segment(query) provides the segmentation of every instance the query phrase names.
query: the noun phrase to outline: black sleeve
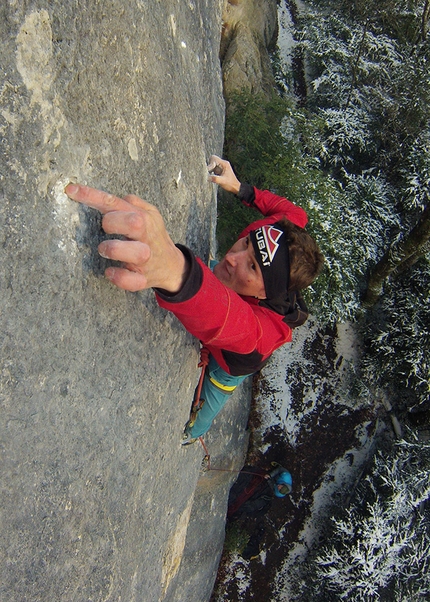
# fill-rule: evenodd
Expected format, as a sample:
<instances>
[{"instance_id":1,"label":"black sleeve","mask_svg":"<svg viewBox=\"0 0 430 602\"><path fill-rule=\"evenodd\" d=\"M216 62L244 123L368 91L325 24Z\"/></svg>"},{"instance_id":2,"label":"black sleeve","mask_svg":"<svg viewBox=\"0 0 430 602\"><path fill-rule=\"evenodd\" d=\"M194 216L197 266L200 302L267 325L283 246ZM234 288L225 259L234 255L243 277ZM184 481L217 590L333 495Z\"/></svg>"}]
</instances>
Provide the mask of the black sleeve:
<instances>
[{"instance_id":1,"label":"black sleeve","mask_svg":"<svg viewBox=\"0 0 430 602\"><path fill-rule=\"evenodd\" d=\"M202 269L191 250L184 246L179 244L175 246L181 250L189 264L190 270L186 281L179 292L175 293L170 293L165 290L156 288L154 289L161 299L170 303L178 303L186 301L192 298L201 288L203 280L203 273Z\"/></svg>"},{"instance_id":2,"label":"black sleeve","mask_svg":"<svg viewBox=\"0 0 430 602\"><path fill-rule=\"evenodd\" d=\"M237 196L246 206L254 207L255 195L254 187L250 185L245 183L241 183L239 192Z\"/></svg>"}]
</instances>

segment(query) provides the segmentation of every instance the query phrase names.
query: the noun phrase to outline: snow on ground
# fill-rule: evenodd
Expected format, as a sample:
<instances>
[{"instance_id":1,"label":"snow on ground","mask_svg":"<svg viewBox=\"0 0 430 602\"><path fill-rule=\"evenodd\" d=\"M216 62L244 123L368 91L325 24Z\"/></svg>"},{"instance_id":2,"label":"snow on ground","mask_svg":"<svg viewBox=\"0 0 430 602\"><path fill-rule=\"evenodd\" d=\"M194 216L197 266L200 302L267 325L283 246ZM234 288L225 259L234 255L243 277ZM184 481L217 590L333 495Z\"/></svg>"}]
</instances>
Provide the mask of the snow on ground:
<instances>
[{"instance_id":1,"label":"snow on ground","mask_svg":"<svg viewBox=\"0 0 430 602\"><path fill-rule=\"evenodd\" d=\"M269 364L263 371L262 387L256 397L256 401L260 411L261 425L260 429L262 435L274 425L281 425L285 433L286 438L291 445L295 443L301 427L301 417L296 413L293 402L294 392L292 386L292 381L289 377L288 368L294 366L300 361L303 368L307 366L312 370L310 361L305 358L303 352L307 339L317 326L312 325L297 329L292 343L277 350L273 355ZM306 398L307 408L309 412L313 411L317 399L312 380L308 380L301 385L306 389ZM267 451L267 447L261 450Z\"/></svg>"},{"instance_id":2,"label":"snow on ground","mask_svg":"<svg viewBox=\"0 0 430 602\"><path fill-rule=\"evenodd\" d=\"M294 332L292 344L285 345L274 353L269 364L264 369L259 384L260 390L255 397L261 421L260 434L263 438L266 432L275 426L283 429L287 441L292 447L296 444L307 415L311 415L317 408L323 390L327 387L327 379L332 379L328 363L333 364L336 370L337 394L345 387L355 368L359 353L359 347L353 327L349 324L338 325L333 350L326 349L325 353L333 355L331 359L316 356L320 351L321 345L330 344L331 334L321 334L317 323L311 318L306 325L299 328ZM356 407L357 401L344 395L338 401L350 409ZM319 338L320 342L316 351L312 350ZM300 388L301 403L296 399ZM316 361L322 364L321 368L316 366Z\"/></svg>"},{"instance_id":3,"label":"snow on ground","mask_svg":"<svg viewBox=\"0 0 430 602\"><path fill-rule=\"evenodd\" d=\"M279 30L277 44L280 50L280 53L284 62L290 66L291 66L291 51L294 46L293 33L293 24L290 10L286 7L285 2L278 6L278 14Z\"/></svg>"}]
</instances>

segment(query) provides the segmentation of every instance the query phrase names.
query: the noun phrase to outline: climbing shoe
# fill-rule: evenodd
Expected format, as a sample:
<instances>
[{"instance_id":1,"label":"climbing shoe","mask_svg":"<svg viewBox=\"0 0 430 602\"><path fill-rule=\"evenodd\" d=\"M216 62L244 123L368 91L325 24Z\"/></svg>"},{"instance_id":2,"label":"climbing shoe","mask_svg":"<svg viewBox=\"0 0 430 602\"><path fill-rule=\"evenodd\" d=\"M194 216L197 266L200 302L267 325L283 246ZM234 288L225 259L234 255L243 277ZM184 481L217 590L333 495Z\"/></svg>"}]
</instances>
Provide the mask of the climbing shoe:
<instances>
[{"instance_id":1,"label":"climbing shoe","mask_svg":"<svg viewBox=\"0 0 430 602\"><path fill-rule=\"evenodd\" d=\"M185 431L183 434L181 441L181 445L184 446L190 445L194 443L199 439L197 438L193 438L189 433Z\"/></svg>"}]
</instances>

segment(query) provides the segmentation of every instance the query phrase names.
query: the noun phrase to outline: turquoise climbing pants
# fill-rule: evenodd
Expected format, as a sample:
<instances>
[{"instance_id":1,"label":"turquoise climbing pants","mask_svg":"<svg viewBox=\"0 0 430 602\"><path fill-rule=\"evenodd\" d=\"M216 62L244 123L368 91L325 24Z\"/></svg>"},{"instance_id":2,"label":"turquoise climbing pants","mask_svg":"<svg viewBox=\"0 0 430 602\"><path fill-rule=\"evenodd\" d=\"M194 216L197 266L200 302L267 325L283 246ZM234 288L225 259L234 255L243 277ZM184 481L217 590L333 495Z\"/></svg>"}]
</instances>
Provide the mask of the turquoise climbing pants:
<instances>
[{"instance_id":1,"label":"turquoise climbing pants","mask_svg":"<svg viewBox=\"0 0 430 602\"><path fill-rule=\"evenodd\" d=\"M209 363L204 377L200 399L205 401L197 414L196 419L192 427L187 428L187 430L193 438L199 437L208 431L214 419L223 407L238 385L249 375L237 376L232 376L222 369L210 354Z\"/></svg>"}]
</instances>

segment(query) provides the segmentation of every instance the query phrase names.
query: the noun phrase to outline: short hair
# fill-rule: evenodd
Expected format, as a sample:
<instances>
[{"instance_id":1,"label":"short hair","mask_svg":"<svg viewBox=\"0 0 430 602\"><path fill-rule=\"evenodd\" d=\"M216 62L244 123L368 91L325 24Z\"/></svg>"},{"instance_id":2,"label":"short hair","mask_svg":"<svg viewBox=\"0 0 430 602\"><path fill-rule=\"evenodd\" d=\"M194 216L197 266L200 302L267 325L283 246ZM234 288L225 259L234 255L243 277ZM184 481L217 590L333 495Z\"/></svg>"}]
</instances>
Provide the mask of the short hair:
<instances>
[{"instance_id":1,"label":"short hair","mask_svg":"<svg viewBox=\"0 0 430 602\"><path fill-rule=\"evenodd\" d=\"M322 271L324 262L324 258L316 242L306 230L294 224L285 218L277 222L285 234L287 239L289 251L290 275L289 290L302 290L311 284Z\"/></svg>"}]
</instances>

